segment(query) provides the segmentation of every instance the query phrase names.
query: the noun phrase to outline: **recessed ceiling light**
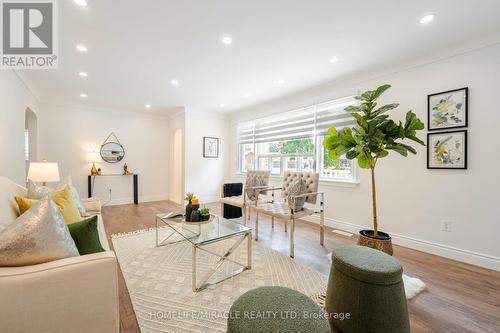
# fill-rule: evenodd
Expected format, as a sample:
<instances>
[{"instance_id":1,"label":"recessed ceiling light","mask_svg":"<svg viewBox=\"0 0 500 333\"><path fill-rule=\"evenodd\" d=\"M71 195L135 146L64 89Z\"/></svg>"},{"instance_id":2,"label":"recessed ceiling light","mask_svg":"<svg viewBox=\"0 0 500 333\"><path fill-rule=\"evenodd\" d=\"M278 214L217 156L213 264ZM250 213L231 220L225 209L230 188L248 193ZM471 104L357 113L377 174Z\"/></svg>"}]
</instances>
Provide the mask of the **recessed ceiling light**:
<instances>
[{"instance_id":1,"label":"recessed ceiling light","mask_svg":"<svg viewBox=\"0 0 500 333\"><path fill-rule=\"evenodd\" d=\"M224 36L222 39L222 43L226 45L228 45L232 44L232 38L229 36Z\"/></svg>"},{"instance_id":2,"label":"recessed ceiling light","mask_svg":"<svg viewBox=\"0 0 500 333\"><path fill-rule=\"evenodd\" d=\"M244 93L243 96L245 98L249 98L250 96L250 94L248 93Z\"/></svg>"},{"instance_id":3,"label":"recessed ceiling light","mask_svg":"<svg viewBox=\"0 0 500 333\"><path fill-rule=\"evenodd\" d=\"M335 63L339 62L340 59L337 57L333 57L331 58L330 59L330 63Z\"/></svg>"},{"instance_id":4,"label":"recessed ceiling light","mask_svg":"<svg viewBox=\"0 0 500 333\"><path fill-rule=\"evenodd\" d=\"M87 4L86 0L74 0L74 2L80 6L85 7L87 6Z\"/></svg>"},{"instance_id":5,"label":"recessed ceiling light","mask_svg":"<svg viewBox=\"0 0 500 333\"><path fill-rule=\"evenodd\" d=\"M171 82L172 85L179 85L179 81L175 79L172 79Z\"/></svg>"},{"instance_id":6,"label":"recessed ceiling light","mask_svg":"<svg viewBox=\"0 0 500 333\"><path fill-rule=\"evenodd\" d=\"M435 17L436 16L432 14L428 14L430 15L427 15L421 18L419 22L421 23L419 24L426 24L432 22Z\"/></svg>"},{"instance_id":7,"label":"recessed ceiling light","mask_svg":"<svg viewBox=\"0 0 500 333\"><path fill-rule=\"evenodd\" d=\"M280 85L281 85L285 83L286 82L282 79L281 79L276 82Z\"/></svg>"},{"instance_id":8,"label":"recessed ceiling light","mask_svg":"<svg viewBox=\"0 0 500 333\"><path fill-rule=\"evenodd\" d=\"M80 73L79 71L79 76L84 77L88 77L88 73L86 72L81 71Z\"/></svg>"},{"instance_id":9,"label":"recessed ceiling light","mask_svg":"<svg viewBox=\"0 0 500 333\"><path fill-rule=\"evenodd\" d=\"M81 52L87 52L88 50L86 46L80 44L76 46L76 49Z\"/></svg>"},{"instance_id":10,"label":"recessed ceiling light","mask_svg":"<svg viewBox=\"0 0 500 333\"><path fill-rule=\"evenodd\" d=\"M146 104L145 107L145 108L149 108L147 109L151 108L151 105L150 104Z\"/></svg>"},{"instance_id":11,"label":"recessed ceiling light","mask_svg":"<svg viewBox=\"0 0 500 333\"><path fill-rule=\"evenodd\" d=\"M85 93L81 93L80 96L82 98L87 98L87 94Z\"/></svg>"},{"instance_id":12,"label":"recessed ceiling light","mask_svg":"<svg viewBox=\"0 0 500 333\"><path fill-rule=\"evenodd\" d=\"M225 106L224 102L223 104L222 102L219 106L221 107L219 108L224 108Z\"/></svg>"}]
</instances>

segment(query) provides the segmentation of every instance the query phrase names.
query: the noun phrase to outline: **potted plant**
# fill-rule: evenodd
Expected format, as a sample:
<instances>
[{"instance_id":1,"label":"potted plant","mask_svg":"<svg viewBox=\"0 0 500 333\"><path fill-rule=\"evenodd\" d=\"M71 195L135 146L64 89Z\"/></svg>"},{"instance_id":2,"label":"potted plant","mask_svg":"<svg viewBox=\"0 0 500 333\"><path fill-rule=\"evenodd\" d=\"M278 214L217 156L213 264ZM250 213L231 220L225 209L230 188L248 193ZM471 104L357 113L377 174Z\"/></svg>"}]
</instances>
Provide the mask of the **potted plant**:
<instances>
[{"instance_id":1,"label":"potted plant","mask_svg":"<svg viewBox=\"0 0 500 333\"><path fill-rule=\"evenodd\" d=\"M416 154L416 150L411 146L400 142L406 138L425 146L423 141L416 136L417 131L424 129L424 123L411 111L407 111L404 124L400 121L397 123L384 113L396 108L400 105L395 103L382 106L377 108L376 100L391 86L387 84L381 86L374 90L367 91L355 98L360 101L359 105L351 105L344 110L350 113L357 121L358 127L340 129L330 128L328 132L328 136L324 141L324 147L328 152L329 157L333 160L338 159L345 155L348 160L356 159L360 168L371 170L371 186L373 221L373 230L361 230L358 239L358 244L378 249L392 255L392 247L390 234L378 230L376 185L375 180L375 169L380 158L388 157L390 151L394 151L405 157L410 153Z\"/></svg>"},{"instance_id":2,"label":"potted plant","mask_svg":"<svg viewBox=\"0 0 500 333\"><path fill-rule=\"evenodd\" d=\"M195 198L194 193L187 192L185 197L184 200L187 201L187 204L185 208L185 219L186 221L190 221L191 219L191 214L193 209L192 206L192 200Z\"/></svg>"},{"instance_id":3,"label":"potted plant","mask_svg":"<svg viewBox=\"0 0 500 333\"><path fill-rule=\"evenodd\" d=\"M201 221L208 221L210 217L210 213L209 208L205 207L203 208L201 208L200 211L201 217Z\"/></svg>"}]
</instances>

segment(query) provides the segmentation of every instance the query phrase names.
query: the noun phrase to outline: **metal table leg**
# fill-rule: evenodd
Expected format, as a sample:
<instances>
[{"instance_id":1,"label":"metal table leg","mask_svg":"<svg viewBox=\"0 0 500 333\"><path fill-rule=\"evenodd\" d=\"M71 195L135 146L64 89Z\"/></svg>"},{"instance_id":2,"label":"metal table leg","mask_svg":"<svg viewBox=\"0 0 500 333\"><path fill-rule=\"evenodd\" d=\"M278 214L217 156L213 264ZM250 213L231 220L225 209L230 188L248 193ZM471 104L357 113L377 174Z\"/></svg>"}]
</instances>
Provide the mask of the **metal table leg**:
<instances>
[{"instance_id":1,"label":"metal table leg","mask_svg":"<svg viewBox=\"0 0 500 333\"><path fill-rule=\"evenodd\" d=\"M252 234L250 233L248 233L246 237L247 237L247 268L250 269L252 268Z\"/></svg>"},{"instance_id":2,"label":"metal table leg","mask_svg":"<svg viewBox=\"0 0 500 333\"><path fill-rule=\"evenodd\" d=\"M234 243L231 247L223 256L214 252L206 249L200 246L193 245L192 256L192 287L194 292L201 291L209 286L223 281L233 277L237 275L246 270L251 269L251 264L252 256L251 252L252 248L252 237L251 232L244 234L235 244ZM201 280L198 287L196 267L196 250L198 249L204 251L220 258L213 267ZM215 281L209 283L208 281L217 271L225 261L229 261L243 267L233 272L231 275L220 278ZM248 244L247 244L249 251L247 255L247 265L241 263L234 260L229 257L234 251L246 238L248 240Z\"/></svg>"},{"instance_id":3,"label":"metal table leg","mask_svg":"<svg viewBox=\"0 0 500 333\"><path fill-rule=\"evenodd\" d=\"M192 289L193 291L197 291L197 284L196 279L197 281L196 268L196 246L193 245L192 248Z\"/></svg>"}]
</instances>

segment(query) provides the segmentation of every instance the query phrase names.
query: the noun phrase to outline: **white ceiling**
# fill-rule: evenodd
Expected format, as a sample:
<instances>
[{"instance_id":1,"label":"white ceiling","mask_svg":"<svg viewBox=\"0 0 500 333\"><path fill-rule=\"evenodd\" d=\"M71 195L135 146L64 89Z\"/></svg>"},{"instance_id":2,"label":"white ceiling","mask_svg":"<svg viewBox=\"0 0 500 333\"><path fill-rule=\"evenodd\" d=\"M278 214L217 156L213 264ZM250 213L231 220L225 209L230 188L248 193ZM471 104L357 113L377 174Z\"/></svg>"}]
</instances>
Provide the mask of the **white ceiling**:
<instances>
[{"instance_id":1,"label":"white ceiling","mask_svg":"<svg viewBox=\"0 0 500 333\"><path fill-rule=\"evenodd\" d=\"M385 0L146 0L87 0L88 7L80 7L71 0L59 1L59 68L55 70L26 70L19 73L44 103L73 104L144 110L144 104L152 104L151 110L158 112L180 106L197 109L229 112L272 99L344 76L408 59L430 55L455 46L500 36L500 0L421 0L417 1ZM436 14L435 20L426 26L419 25L419 18L430 13ZM229 46L223 45L220 38L229 34L234 42ZM80 43L88 46L88 53L77 52L76 47ZM79 78L78 71L88 71L88 78ZM333 65L328 61L333 55L341 59ZM177 86L170 85L170 81L175 78L181 83ZM89 96L85 100L78 97L83 92ZM284 84L278 84L278 80L285 80ZM249 98L242 97L246 93L250 94Z\"/></svg>"}]
</instances>

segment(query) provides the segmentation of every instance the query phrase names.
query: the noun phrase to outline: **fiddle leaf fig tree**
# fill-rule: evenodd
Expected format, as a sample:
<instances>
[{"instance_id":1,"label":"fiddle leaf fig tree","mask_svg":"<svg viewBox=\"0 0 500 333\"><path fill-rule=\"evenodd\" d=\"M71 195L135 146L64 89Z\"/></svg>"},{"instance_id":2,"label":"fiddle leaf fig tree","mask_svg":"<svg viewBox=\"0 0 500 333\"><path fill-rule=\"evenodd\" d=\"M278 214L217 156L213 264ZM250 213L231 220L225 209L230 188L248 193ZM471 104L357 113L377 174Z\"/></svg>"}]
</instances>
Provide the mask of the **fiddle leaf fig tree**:
<instances>
[{"instance_id":1,"label":"fiddle leaf fig tree","mask_svg":"<svg viewBox=\"0 0 500 333\"><path fill-rule=\"evenodd\" d=\"M423 141L416 136L417 131L424 129L424 123L411 111L407 111L404 123L399 120L398 124L385 113L398 107L397 103L389 104L378 107L376 100L391 86L387 84L381 86L374 90L367 91L355 98L360 101L359 105L348 106L345 111L350 113L357 121L358 126L351 128L343 128L339 130L330 127L327 138L323 142L325 148L328 152L329 157L333 160L340 159L344 154L348 160L357 159L358 164L362 169L371 169L374 238L378 238L378 230L375 177L375 168L379 159L388 156L390 151L394 151L405 157L410 153L416 154L416 150L411 146L402 142L407 139L425 145Z\"/></svg>"}]
</instances>

